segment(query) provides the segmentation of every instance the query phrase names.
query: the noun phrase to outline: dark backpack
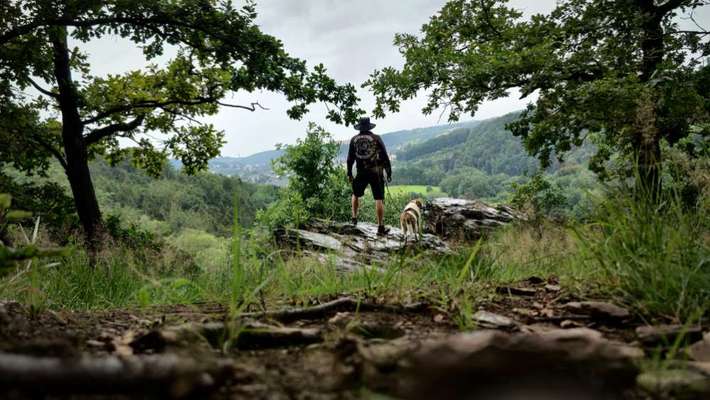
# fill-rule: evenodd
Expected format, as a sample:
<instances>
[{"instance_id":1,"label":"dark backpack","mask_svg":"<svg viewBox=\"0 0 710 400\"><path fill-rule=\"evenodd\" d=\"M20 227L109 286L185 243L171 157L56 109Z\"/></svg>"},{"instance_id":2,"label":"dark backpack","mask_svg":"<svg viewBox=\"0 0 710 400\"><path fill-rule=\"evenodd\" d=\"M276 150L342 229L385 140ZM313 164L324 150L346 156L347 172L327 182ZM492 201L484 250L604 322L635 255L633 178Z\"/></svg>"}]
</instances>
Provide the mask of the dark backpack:
<instances>
[{"instance_id":1,"label":"dark backpack","mask_svg":"<svg viewBox=\"0 0 710 400\"><path fill-rule=\"evenodd\" d=\"M375 137L371 134L361 134L354 137L352 144L354 147L355 156L361 166L366 169L377 167L379 164L379 145Z\"/></svg>"}]
</instances>

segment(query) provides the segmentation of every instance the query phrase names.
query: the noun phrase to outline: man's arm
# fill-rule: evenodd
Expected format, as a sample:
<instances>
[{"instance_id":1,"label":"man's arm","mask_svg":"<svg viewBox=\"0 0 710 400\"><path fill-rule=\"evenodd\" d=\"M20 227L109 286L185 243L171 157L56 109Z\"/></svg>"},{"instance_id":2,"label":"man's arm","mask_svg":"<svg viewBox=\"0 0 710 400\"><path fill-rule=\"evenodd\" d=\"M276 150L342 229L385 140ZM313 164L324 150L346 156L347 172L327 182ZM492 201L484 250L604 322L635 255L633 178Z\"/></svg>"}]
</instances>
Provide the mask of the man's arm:
<instances>
[{"instance_id":1,"label":"man's arm","mask_svg":"<svg viewBox=\"0 0 710 400\"><path fill-rule=\"evenodd\" d=\"M384 164L384 167L388 178L392 177L391 163L384 143L380 136L378 134L377 138L380 148L380 158Z\"/></svg>"},{"instance_id":2,"label":"man's arm","mask_svg":"<svg viewBox=\"0 0 710 400\"><path fill-rule=\"evenodd\" d=\"M348 150L347 161L347 175L348 177L352 177L352 169L355 159L355 155L354 151L353 140L351 139Z\"/></svg>"}]
</instances>

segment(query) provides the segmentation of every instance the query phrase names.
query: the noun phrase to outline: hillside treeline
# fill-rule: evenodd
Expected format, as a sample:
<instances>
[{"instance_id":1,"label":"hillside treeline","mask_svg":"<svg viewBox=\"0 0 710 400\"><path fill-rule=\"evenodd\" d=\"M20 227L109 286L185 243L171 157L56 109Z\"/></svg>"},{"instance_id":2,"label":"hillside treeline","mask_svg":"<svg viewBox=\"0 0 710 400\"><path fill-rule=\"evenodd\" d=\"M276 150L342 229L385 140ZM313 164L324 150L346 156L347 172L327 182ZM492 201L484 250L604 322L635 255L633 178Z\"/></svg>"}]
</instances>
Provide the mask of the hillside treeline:
<instances>
[{"instance_id":1,"label":"hillside treeline","mask_svg":"<svg viewBox=\"0 0 710 400\"><path fill-rule=\"evenodd\" d=\"M527 153L520 139L512 135L506 126L520 116L517 112L455 129L425 141L411 143L396 152L395 181L400 184L422 184L438 186L451 196L484 199L496 202L509 201L515 184L521 184L540 171L539 161ZM586 193L598 188L598 182L586 165L594 149L591 144L586 144L566 155L563 162L557 161L543 171L555 187L566 196L566 208L571 210L581 205Z\"/></svg>"}]
</instances>

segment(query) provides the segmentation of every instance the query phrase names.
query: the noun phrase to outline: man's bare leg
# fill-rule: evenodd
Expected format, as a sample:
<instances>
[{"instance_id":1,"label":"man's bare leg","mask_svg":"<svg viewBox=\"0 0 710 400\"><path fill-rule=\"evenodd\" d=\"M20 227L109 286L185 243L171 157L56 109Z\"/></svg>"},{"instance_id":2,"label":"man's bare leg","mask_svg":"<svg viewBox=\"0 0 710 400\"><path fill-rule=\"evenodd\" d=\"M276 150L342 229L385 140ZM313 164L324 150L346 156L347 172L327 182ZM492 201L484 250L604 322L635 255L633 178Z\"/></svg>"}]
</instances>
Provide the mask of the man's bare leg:
<instances>
[{"instance_id":1,"label":"man's bare leg","mask_svg":"<svg viewBox=\"0 0 710 400\"><path fill-rule=\"evenodd\" d=\"M358 215L359 205L359 198L353 194L351 198L352 216L353 219L356 220Z\"/></svg>"},{"instance_id":2,"label":"man's bare leg","mask_svg":"<svg viewBox=\"0 0 710 400\"><path fill-rule=\"evenodd\" d=\"M376 200L376 214L378 226L379 226L383 225L384 213L384 204L383 200Z\"/></svg>"}]
</instances>

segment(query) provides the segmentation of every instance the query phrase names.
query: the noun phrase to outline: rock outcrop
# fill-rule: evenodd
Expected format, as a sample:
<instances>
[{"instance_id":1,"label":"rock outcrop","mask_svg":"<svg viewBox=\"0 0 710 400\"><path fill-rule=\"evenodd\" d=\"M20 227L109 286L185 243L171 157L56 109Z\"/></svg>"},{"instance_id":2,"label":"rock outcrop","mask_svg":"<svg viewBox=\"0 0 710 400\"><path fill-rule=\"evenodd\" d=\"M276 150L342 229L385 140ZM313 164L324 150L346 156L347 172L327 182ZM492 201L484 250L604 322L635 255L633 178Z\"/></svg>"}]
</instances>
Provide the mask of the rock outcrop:
<instances>
[{"instance_id":1,"label":"rock outcrop","mask_svg":"<svg viewBox=\"0 0 710 400\"><path fill-rule=\"evenodd\" d=\"M276 232L277 240L290 248L320 253L323 258L330 257L339 270L351 271L377 263L386 261L389 256L398 254L405 248L415 249L442 254L450 253L448 245L435 235L425 233L420 240L416 242L411 235L406 242L402 232L399 228L392 227L390 232L384 237L377 236L377 226L371 223L361 222L354 226L348 223L332 222L321 220L315 220L299 229L293 228L282 229Z\"/></svg>"},{"instance_id":2,"label":"rock outcrop","mask_svg":"<svg viewBox=\"0 0 710 400\"><path fill-rule=\"evenodd\" d=\"M390 255L398 254L405 248L442 254L449 253L450 249L444 240L459 240L464 241L475 240L493 229L514 221L524 219L523 215L506 206L490 206L480 201L449 198L439 198L431 201L425 208L423 217L425 234L417 241L411 234L406 241L402 231L397 227L391 227L391 231L384 237L377 236L377 226L371 223L361 222L354 226L348 223L314 220L299 228L286 228L276 231L276 237L279 242L289 248L311 253L325 262L333 262L339 270L353 271L385 261Z\"/></svg>"},{"instance_id":3,"label":"rock outcrop","mask_svg":"<svg viewBox=\"0 0 710 400\"><path fill-rule=\"evenodd\" d=\"M450 198L436 198L429 203L425 210L426 231L435 234L444 239L467 241L475 240L494 229L516 220L523 220L524 216L510 207L502 205L496 206L491 206L479 201Z\"/></svg>"}]
</instances>

